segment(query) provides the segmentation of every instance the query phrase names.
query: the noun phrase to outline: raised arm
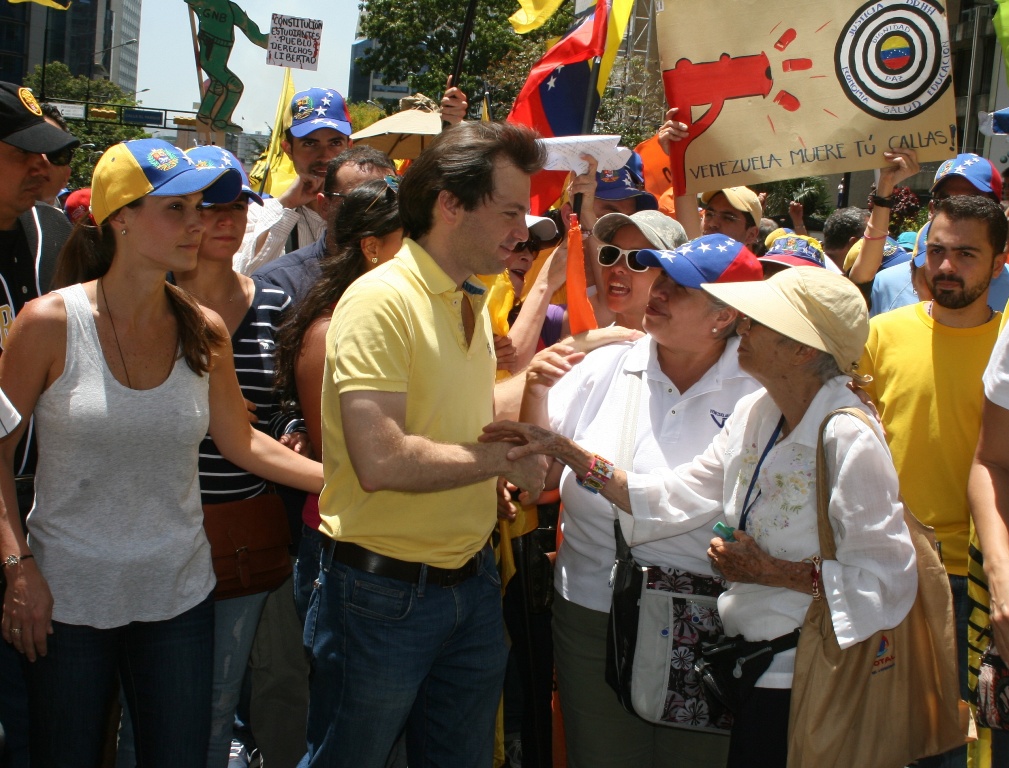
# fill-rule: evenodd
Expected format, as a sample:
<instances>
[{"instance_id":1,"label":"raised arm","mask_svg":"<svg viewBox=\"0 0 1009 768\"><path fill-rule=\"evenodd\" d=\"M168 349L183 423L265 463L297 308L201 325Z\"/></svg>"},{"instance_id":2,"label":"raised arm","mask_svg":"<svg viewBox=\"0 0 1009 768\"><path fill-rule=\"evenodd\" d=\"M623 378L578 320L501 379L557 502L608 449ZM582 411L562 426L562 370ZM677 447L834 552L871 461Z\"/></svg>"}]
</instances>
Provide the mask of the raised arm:
<instances>
[{"instance_id":1,"label":"raised arm","mask_svg":"<svg viewBox=\"0 0 1009 768\"><path fill-rule=\"evenodd\" d=\"M675 207L674 216L683 227L689 240L701 236L702 232L700 217L698 211L696 196L685 194L683 190L675 190L674 203ZM665 153L669 154L671 150L671 143L686 138L688 134L686 125L676 120L678 108L671 108L666 113L665 120L658 133L659 143Z\"/></svg>"},{"instance_id":2,"label":"raised arm","mask_svg":"<svg viewBox=\"0 0 1009 768\"><path fill-rule=\"evenodd\" d=\"M871 283L883 262L885 240L888 234L890 213L891 208L880 205L874 205L866 228L866 235L859 254L848 273L849 278L856 284ZM913 149L884 152L883 156L890 164L881 169L876 195L880 197L890 198L896 185L919 172L919 165Z\"/></svg>"}]
</instances>

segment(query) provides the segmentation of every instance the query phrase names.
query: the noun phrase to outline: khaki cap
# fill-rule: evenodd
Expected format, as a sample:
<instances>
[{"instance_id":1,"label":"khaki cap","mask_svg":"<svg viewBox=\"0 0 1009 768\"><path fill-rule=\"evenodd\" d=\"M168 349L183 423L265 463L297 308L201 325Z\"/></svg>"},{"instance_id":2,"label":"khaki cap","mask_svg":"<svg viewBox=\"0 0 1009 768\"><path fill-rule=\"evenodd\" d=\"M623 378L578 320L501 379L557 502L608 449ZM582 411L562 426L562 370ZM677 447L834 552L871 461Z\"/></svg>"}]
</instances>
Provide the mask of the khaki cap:
<instances>
[{"instance_id":1,"label":"khaki cap","mask_svg":"<svg viewBox=\"0 0 1009 768\"><path fill-rule=\"evenodd\" d=\"M831 354L843 373L854 375L869 334L868 313L865 301L857 287L843 276L821 269L787 269L762 282L702 284L704 290L755 321L795 341Z\"/></svg>"},{"instance_id":2,"label":"khaki cap","mask_svg":"<svg viewBox=\"0 0 1009 768\"><path fill-rule=\"evenodd\" d=\"M729 204L735 209L748 214L752 217L755 225L759 226L760 222L763 217L763 210L758 197L755 192L746 187L733 187L720 190L709 191L701 195L701 202L706 205L715 196L720 193L724 194Z\"/></svg>"}]
</instances>

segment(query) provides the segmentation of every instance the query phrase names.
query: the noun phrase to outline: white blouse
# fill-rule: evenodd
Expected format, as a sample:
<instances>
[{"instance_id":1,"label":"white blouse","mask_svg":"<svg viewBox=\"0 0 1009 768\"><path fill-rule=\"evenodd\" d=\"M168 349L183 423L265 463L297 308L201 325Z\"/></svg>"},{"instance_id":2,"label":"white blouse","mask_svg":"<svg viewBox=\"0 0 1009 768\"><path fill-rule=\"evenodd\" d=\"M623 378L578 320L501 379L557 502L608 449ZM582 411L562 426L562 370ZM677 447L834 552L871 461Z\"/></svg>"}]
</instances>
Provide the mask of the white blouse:
<instances>
[{"instance_id":1,"label":"white blouse","mask_svg":"<svg viewBox=\"0 0 1009 768\"><path fill-rule=\"evenodd\" d=\"M823 562L823 593L828 602L839 645L844 649L902 621L916 598L917 580L914 548L904 521L896 472L880 428L871 429L853 416L834 417L824 432L827 468L833 486L828 511L836 542L836 560ZM633 514L619 517L626 537L632 546L703 527L710 528L723 512L729 526L738 526L747 489L759 459L777 426L781 412L763 389L741 400L723 429L703 453L688 465L627 476ZM848 378L840 376L823 385L798 426L770 449L755 482L746 530L761 548L776 558L799 561L819 554L815 480L817 432L826 414L839 407L864 407L846 385ZM743 634L749 640L772 639L800 626L812 599L811 595L789 589L733 582L717 603L727 635ZM790 688L795 651L779 654L758 683L759 687Z\"/></svg>"},{"instance_id":2,"label":"white blouse","mask_svg":"<svg viewBox=\"0 0 1009 768\"><path fill-rule=\"evenodd\" d=\"M601 456L616 462L627 412L628 378L642 377L631 465L632 471L645 474L658 467L674 467L693 460L720 430L740 399L760 388L760 384L739 369L737 358L738 339L730 339L722 355L694 385L681 394L659 366L656 341L646 335L632 344L614 344L592 352L549 391L548 407L551 428ZM570 469L565 468L560 485L564 508L561 519L563 538L556 562L555 586L563 598L593 610L608 612L612 594L609 578L615 557L614 508L605 498L582 489ZM680 536L663 538L634 548L634 557L642 564L672 567L706 576L713 575L705 553L711 536L704 530L695 530Z\"/></svg>"}]
</instances>

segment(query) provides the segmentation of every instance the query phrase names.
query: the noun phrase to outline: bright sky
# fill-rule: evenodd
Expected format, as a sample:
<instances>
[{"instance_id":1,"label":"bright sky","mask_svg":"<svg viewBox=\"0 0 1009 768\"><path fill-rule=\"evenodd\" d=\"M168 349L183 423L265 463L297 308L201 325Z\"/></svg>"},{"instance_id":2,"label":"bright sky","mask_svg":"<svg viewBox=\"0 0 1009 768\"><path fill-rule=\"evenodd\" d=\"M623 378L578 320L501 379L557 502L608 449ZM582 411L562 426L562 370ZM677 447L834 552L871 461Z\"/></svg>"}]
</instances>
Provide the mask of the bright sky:
<instances>
[{"instance_id":1,"label":"bright sky","mask_svg":"<svg viewBox=\"0 0 1009 768\"><path fill-rule=\"evenodd\" d=\"M142 8L137 89L151 89L137 97L144 105L154 108L191 110L199 95L188 8L183 0L144 0ZM292 70L296 90L305 90L314 86L333 88L346 95L348 85L352 46L359 12L357 0L236 0L264 33L268 33L273 12L323 20L322 44L318 71ZM228 66L244 83L245 91L234 113L234 120L248 132L265 133L273 121L284 73L283 68L266 64L267 51L252 44L241 31L236 29L234 46Z\"/></svg>"}]
</instances>

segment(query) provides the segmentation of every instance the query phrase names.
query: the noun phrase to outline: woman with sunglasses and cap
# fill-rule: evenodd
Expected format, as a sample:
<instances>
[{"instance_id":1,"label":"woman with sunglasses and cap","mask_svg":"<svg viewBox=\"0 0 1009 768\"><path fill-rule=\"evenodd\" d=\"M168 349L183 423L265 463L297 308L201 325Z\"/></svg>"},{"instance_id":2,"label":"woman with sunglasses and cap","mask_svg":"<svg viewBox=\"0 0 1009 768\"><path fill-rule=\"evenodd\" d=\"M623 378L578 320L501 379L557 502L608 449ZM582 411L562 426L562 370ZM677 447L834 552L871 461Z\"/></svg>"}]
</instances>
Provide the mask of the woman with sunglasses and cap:
<instances>
[{"instance_id":1,"label":"woman with sunglasses and cap","mask_svg":"<svg viewBox=\"0 0 1009 768\"><path fill-rule=\"evenodd\" d=\"M520 437L528 443L511 454L541 453L555 457L583 482L582 493L598 494L621 510L618 519L630 545L639 545L692 531L706 531L718 520L735 529L730 539L714 538L707 548L707 559L730 583L717 602L726 635L742 635L747 641L781 639L800 627L812 600L826 600L841 649L898 624L911 608L918 587L914 548L904 521L897 477L880 428L846 413L832 417L822 432L831 487L828 511L836 541L836 559L820 563L816 495L816 446L822 422L831 411L845 406L870 413L849 387L868 335L867 311L859 290L846 279L823 269L786 269L763 282L703 285L705 292L746 316L739 323L739 366L766 388L741 399L722 430L693 462L671 469L626 472L571 440L538 427L509 423L490 426L491 437ZM736 713L730 740L728 766L786 766L787 736L795 648L777 653L742 710Z\"/></svg>"},{"instance_id":2,"label":"woman with sunglasses and cap","mask_svg":"<svg viewBox=\"0 0 1009 768\"><path fill-rule=\"evenodd\" d=\"M13 324L0 365L0 385L22 414L33 414L42 439L27 541L14 521L9 441L0 444L4 462L0 479L0 549L18 553L10 569L2 623L2 637L28 658L32 765L99 765L104 732L119 675L132 711L140 761L144 765L198 765L205 761L209 734L214 625L213 574L200 501L197 465L200 442L209 431L223 456L259 476L316 492L322 487L321 467L252 429L237 382L227 330L220 317L165 280L165 274L194 269L204 228L202 202L225 203L239 197L242 177L233 169L199 168L177 148L155 138L113 145L96 164L92 185L92 224L78 223L61 256L56 283L68 286L30 303Z\"/></svg>"},{"instance_id":3,"label":"woman with sunglasses and cap","mask_svg":"<svg viewBox=\"0 0 1009 768\"><path fill-rule=\"evenodd\" d=\"M636 330L642 330L642 322L649 299L649 290L661 270L641 263L636 256L643 249L674 249L686 242L687 236L678 222L658 211L643 210L632 214L612 213L602 216L593 227L593 235L598 244L596 257L601 269L602 284L598 286L607 307L615 316L614 324Z\"/></svg>"},{"instance_id":4,"label":"woman with sunglasses and cap","mask_svg":"<svg viewBox=\"0 0 1009 768\"><path fill-rule=\"evenodd\" d=\"M701 282L762 278L760 263L743 245L718 235L703 237L672 250L657 251L643 246L648 242L637 230L648 216L668 217L648 211L631 215L607 214L596 223L596 233L626 249L643 239L642 248L613 258L656 274L641 310L646 335L632 343L616 344L593 351L573 369L565 350L547 349L535 359L527 375L521 420L550 428L602 455L615 456L622 445L633 446L628 461L638 473L690 462L715 435L740 399L760 386L737 366L736 312L701 291ZM625 711L606 681L607 629L612 593L609 578L616 554L612 508L602 497L584 492L573 473L556 464L546 487L559 485L564 506L561 542L556 561L553 618L554 653L569 764L578 768L663 765L724 766L727 740L723 733L691 731L655 725ZM703 552L709 536L699 532L647 544L633 551L639 563L654 567L656 576L679 584L683 590L716 594L721 589ZM669 710L668 717L706 730L723 725L717 714L686 715L706 710L696 695ZM684 681L699 691L699 682ZM598 253L606 259L605 244Z\"/></svg>"}]
</instances>

